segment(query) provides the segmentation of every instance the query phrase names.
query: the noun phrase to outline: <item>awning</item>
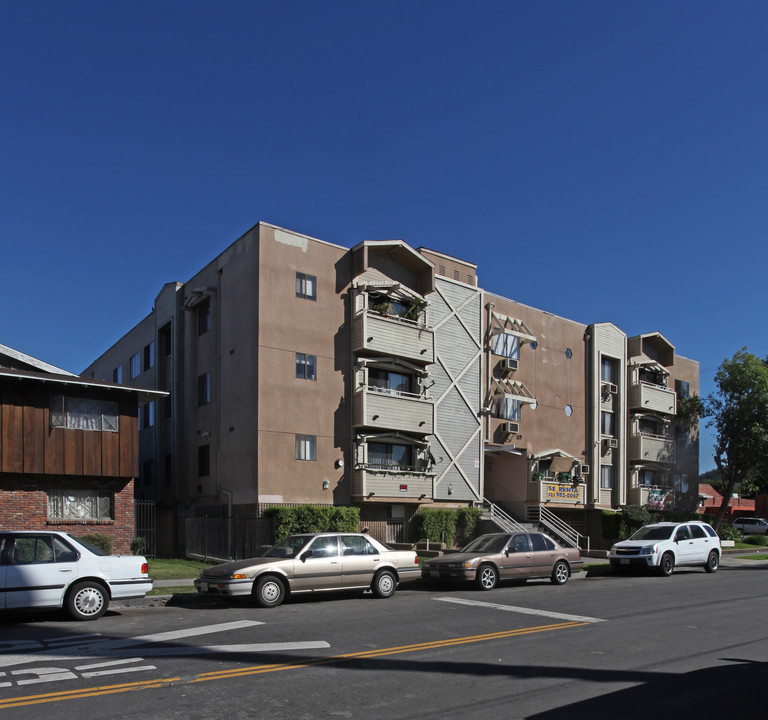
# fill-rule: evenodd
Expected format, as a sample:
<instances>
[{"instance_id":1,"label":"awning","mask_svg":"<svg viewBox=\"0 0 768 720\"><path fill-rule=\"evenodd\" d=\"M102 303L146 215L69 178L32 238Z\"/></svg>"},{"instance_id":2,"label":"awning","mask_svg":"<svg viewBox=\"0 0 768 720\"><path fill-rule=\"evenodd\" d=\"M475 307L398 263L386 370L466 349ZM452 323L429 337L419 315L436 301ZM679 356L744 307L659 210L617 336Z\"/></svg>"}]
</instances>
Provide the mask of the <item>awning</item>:
<instances>
[{"instance_id":1,"label":"awning","mask_svg":"<svg viewBox=\"0 0 768 720\"><path fill-rule=\"evenodd\" d=\"M495 398L506 398L516 400L522 403L536 404L536 399L523 383L519 381L504 379L498 379L494 378L493 383L492 396Z\"/></svg>"},{"instance_id":2,"label":"awning","mask_svg":"<svg viewBox=\"0 0 768 720\"><path fill-rule=\"evenodd\" d=\"M522 343L529 342L535 342L536 338L527 326L522 320L493 312L491 320L491 326L490 333L491 337L505 333L513 334L519 337Z\"/></svg>"}]
</instances>

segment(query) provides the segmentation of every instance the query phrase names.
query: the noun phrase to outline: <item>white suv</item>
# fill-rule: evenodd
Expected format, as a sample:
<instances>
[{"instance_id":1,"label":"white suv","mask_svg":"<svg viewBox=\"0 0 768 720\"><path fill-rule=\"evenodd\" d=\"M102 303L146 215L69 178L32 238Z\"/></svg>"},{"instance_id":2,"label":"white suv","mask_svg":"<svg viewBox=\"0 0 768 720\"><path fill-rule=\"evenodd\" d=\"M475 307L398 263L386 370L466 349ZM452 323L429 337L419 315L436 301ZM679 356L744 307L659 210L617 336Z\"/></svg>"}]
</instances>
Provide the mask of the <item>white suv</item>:
<instances>
[{"instance_id":1,"label":"white suv","mask_svg":"<svg viewBox=\"0 0 768 720\"><path fill-rule=\"evenodd\" d=\"M657 569L660 574L666 576L671 575L676 565L685 566L700 566L710 573L716 572L719 566L722 549L719 537L714 529L708 524L697 521L689 521L680 523L666 522L644 526L633 534L629 539L615 544L610 551L609 558L612 569L616 571L633 566Z\"/></svg>"}]
</instances>

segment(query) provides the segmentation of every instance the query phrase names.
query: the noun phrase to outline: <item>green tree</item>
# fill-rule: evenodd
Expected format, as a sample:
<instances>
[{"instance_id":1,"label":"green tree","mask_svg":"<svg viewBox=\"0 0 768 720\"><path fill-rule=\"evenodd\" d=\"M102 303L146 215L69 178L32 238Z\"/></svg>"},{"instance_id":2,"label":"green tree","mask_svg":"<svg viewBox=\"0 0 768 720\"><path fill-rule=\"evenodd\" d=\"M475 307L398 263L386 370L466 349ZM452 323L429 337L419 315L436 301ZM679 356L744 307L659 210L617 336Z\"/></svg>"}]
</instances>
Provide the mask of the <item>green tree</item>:
<instances>
[{"instance_id":1,"label":"green tree","mask_svg":"<svg viewBox=\"0 0 768 720\"><path fill-rule=\"evenodd\" d=\"M716 390L707 397L704 414L709 418L708 426L715 429L714 459L723 481L723 500L714 520L714 528L718 528L725 514L735 486L750 481L754 484L768 485L768 395L768 363L749 352L744 348L736 353L733 358L724 360L715 376Z\"/></svg>"}]
</instances>

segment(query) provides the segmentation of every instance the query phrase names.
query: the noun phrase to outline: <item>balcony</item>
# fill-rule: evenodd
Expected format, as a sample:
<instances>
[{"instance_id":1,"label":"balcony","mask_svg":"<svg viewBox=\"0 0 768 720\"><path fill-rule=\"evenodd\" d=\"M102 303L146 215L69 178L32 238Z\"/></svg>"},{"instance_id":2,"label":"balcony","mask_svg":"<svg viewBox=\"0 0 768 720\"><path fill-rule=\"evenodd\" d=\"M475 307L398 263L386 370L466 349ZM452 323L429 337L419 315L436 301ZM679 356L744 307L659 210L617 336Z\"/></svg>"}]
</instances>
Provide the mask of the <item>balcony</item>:
<instances>
[{"instance_id":1,"label":"balcony","mask_svg":"<svg viewBox=\"0 0 768 720\"><path fill-rule=\"evenodd\" d=\"M675 444L672 440L665 436L642 434L636 434L631 437L628 446L629 461L636 463L656 463L669 465L676 463L676 453Z\"/></svg>"},{"instance_id":2,"label":"balcony","mask_svg":"<svg viewBox=\"0 0 768 720\"><path fill-rule=\"evenodd\" d=\"M395 430L423 435L434 434L434 401L413 394L393 391L371 386L357 388L355 393L353 407L353 424L355 428L367 428L387 430Z\"/></svg>"},{"instance_id":3,"label":"balcony","mask_svg":"<svg viewBox=\"0 0 768 720\"><path fill-rule=\"evenodd\" d=\"M676 415L676 396L675 392L662 386L641 382L631 385L629 392L629 408L634 411L641 410L663 414Z\"/></svg>"},{"instance_id":4,"label":"balcony","mask_svg":"<svg viewBox=\"0 0 768 720\"><path fill-rule=\"evenodd\" d=\"M377 498L426 499L431 499L433 495L433 482L436 474L423 468L383 468L359 463L354 469L352 475L352 497L363 497L372 500Z\"/></svg>"},{"instance_id":5,"label":"balcony","mask_svg":"<svg viewBox=\"0 0 768 720\"><path fill-rule=\"evenodd\" d=\"M433 364L435 360L434 332L426 326L397 316L385 316L369 310L362 310L355 317L353 323L353 352L377 353L406 359L421 365Z\"/></svg>"},{"instance_id":6,"label":"balcony","mask_svg":"<svg viewBox=\"0 0 768 720\"><path fill-rule=\"evenodd\" d=\"M669 509L674 506L674 493L670 492L669 488L661 486L641 486L628 488L628 504L633 505L647 506L649 509L656 510Z\"/></svg>"}]
</instances>

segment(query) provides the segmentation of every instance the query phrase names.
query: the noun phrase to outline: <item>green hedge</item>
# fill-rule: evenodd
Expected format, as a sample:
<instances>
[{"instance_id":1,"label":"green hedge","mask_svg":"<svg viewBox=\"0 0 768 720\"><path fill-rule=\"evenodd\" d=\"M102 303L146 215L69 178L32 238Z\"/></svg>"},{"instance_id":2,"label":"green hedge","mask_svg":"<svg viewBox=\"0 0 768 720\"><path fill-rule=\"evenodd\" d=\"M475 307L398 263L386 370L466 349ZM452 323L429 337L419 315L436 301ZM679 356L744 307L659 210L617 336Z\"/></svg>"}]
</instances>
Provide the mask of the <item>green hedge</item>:
<instances>
[{"instance_id":1,"label":"green hedge","mask_svg":"<svg viewBox=\"0 0 768 720\"><path fill-rule=\"evenodd\" d=\"M448 546L452 546L456 535L457 519L457 511L449 509L423 508L414 517L416 536L419 540L425 538L431 542L444 542Z\"/></svg>"},{"instance_id":2,"label":"green hedge","mask_svg":"<svg viewBox=\"0 0 768 720\"><path fill-rule=\"evenodd\" d=\"M764 535L750 535L744 538L744 542L751 545L760 546L764 546L768 545L768 538Z\"/></svg>"},{"instance_id":3,"label":"green hedge","mask_svg":"<svg viewBox=\"0 0 768 720\"><path fill-rule=\"evenodd\" d=\"M90 544L105 551L108 554L112 554L113 545L113 541L108 535L101 533L91 533L81 536L81 539Z\"/></svg>"},{"instance_id":4,"label":"green hedge","mask_svg":"<svg viewBox=\"0 0 768 720\"><path fill-rule=\"evenodd\" d=\"M482 516L482 509L475 507L466 507L456 510L456 534L457 544L461 546L467 544L470 540L474 538L477 525Z\"/></svg>"},{"instance_id":5,"label":"green hedge","mask_svg":"<svg viewBox=\"0 0 768 720\"><path fill-rule=\"evenodd\" d=\"M275 524L275 536L278 540L293 534L331 531L336 532L357 532L360 520L360 513L359 508L330 506L316 506L308 504L296 507L288 507L276 506L268 508L264 513L265 517L273 517Z\"/></svg>"}]
</instances>

